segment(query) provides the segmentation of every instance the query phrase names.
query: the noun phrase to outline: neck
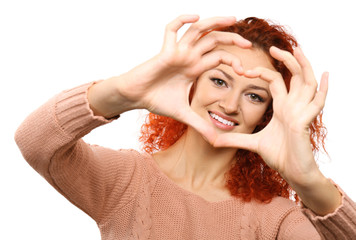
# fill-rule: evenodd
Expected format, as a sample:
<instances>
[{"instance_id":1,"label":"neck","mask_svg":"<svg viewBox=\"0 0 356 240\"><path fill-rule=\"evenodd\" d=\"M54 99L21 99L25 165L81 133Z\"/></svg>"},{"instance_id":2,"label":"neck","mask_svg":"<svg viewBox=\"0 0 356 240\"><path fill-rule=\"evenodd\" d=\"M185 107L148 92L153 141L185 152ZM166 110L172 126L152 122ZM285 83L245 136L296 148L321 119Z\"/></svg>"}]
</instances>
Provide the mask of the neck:
<instances>
[{"instance_id":1,"label":"neck","mask_svg":"<svg viewBox=\"0 0 356 240\"><path fill-rule=\"evenodd\" d=\"M202 138L200 134L191 128L188 128L186 133L172 146L165 151L155 154L155 158L163 171L172 179L177 182L182 184L191 189L198 189L208 187L206 186L224 188L225 184L225 174L230 168L234 160L236 149L228 148L216 148L212 146Z\"/></svg>"}]
</instances>

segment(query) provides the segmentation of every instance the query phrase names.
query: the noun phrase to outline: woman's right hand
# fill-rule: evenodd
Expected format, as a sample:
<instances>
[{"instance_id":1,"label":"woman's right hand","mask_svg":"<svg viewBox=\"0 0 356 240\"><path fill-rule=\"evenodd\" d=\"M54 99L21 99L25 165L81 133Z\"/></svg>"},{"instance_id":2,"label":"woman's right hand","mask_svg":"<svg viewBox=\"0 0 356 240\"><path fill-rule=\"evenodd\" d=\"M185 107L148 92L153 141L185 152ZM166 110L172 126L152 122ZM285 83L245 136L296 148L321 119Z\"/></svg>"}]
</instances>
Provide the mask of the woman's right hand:
<instances>
[{"instance_id":1,"label":"woman's right hand","mask_svg":"<svg viewBox=\"0 0 356 240\"><path fill-rule=\"evenodd\" d=\"M235 45L242 48L249 48L251 43L235 33L213 31L209 33L208 32L216 28L229 26L235 23L236 19L233 17L217 17L199 21L199 16L195 15L184 15L177 18L167 25L165 33L164 42L161 52L151 59L128 72L118 77L111 78L107 81L107 85L116 90L115 94L111 95L114 104L110 110L110 114L103 115L111 117L132 109L146 109L153 113L170 117L189 125L193 127L203 135L208 141L213 142L215 135L215 131L200 117L190 108L189 99L189 94L194 81L204 72L221 64L226 64L232 66L237 73L242 74L243 70L241 66L240 61L237 57L225 51L215 49L219 45ZM191 26L178 41L177 32L182 26L191 22Z\"/></svg>"}]
</instances>

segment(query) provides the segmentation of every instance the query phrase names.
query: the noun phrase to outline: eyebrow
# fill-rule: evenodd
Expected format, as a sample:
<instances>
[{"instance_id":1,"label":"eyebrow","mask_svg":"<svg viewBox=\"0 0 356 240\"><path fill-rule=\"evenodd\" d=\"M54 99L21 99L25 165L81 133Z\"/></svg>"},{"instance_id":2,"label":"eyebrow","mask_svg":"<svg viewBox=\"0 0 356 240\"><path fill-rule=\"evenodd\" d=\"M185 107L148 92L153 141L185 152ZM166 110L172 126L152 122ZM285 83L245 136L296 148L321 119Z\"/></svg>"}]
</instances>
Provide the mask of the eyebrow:
<instances>
[{"instance_id":1,"label":"eyebrow","mask_svg":"<svg viewBox=\"0 0 356 240\"><path fill-rule=\"evenodd\" d=\"M220 72L227 78L231 81L235 79L230 75L224 71L220 69L216 68L214 69L217 70Z\"/></svg>"},{"instance_id":2,"label":"eyebrow","mask_svg":"<svg viewBox=\"0 0 356 240\"><path fill-rule=\"evenodd\" d=\"M265 88L255 85L251 84L250 84L246 87L249 89L261 90L266 92L269 97L270 95L269 91Z\"/></svg>"},{"instance_id":3,"label":"eyebrow","mask_svg":"<svg viewBox=\"0 0 356 240\"><path fill-rule=\"evenodd\" d=\"M270 95L269 91L265 88L252 84L250 84L246 87L249 89L260 90L265 91L268 95L269 97ZM220 72L227 78L231 81L235 79L230 75L224 71L220 69L216 68L214 69L217 70Z\"/></svg>"}]
</instances>

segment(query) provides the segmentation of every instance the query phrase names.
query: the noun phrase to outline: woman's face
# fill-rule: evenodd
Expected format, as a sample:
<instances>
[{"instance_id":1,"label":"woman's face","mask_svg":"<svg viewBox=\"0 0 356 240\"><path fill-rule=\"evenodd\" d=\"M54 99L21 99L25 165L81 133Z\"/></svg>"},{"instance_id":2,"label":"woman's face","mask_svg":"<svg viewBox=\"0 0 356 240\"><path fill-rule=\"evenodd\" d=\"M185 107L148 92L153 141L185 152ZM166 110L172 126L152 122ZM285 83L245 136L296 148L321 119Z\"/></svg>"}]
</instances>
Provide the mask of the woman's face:
<instances>
[{"instance_id":1,"label":"woman's face","mask_svg":"<svg viewBox=\"0 0 356 240\"><path fill-rule=\"evenodd\" d=\"M191 108L215 127L218 132L229 132L252 133L257 125L261 122L263 116L272 99L268 83L262 79L256 78L247 78L238 74L228 65L221 64L217 67L206 72L200 76L197 82L191 104ZM275 70L266 54L262 50L256 49L243 49L232 46L223 46L219 49L223 49L237 56L241 61L245 71L259 66Z\"/></svg>"}]
</instances>

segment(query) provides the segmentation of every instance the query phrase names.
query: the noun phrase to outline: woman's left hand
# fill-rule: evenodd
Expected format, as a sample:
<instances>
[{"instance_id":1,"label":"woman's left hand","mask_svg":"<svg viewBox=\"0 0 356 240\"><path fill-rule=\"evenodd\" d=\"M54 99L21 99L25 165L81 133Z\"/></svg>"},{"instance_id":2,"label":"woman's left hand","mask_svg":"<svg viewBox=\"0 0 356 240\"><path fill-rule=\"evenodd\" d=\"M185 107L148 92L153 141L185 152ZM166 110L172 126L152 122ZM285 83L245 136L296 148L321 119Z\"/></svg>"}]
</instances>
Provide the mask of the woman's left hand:
<instances>
[{"instance_id":1,"label":"woman's left hand","mask_svg":"<svg viewBox=\"0 0 356 240\"><path fill-rule=\"evenodd\" d=\"M280 174L290 185L297 193L305 205L319 215L325 215L334 211L341 205L341 196L338 190L319 170L315 161L311 144L309 131L311 122L319 115L323 108L325 103L328 87L328 74L324 73L322 76L319 90L311 65L302 52L300 48L296 48L293 55L291 53L272 47L270 50L271 55L276 59L283 62L292 74L289 92L280 73L265 68L259 67L249 71L244 74L247 77L254 78L258 77L269 82L271 92L273 100L273 115L271 120L267 126L262 130L254 134L224 133L218 136L214 142L214 146L221 147L233 147L246 149L258 153L271 168L279 172Z\"/></svg>"},{"instance_id":2,"label":"woman's left hand","mask_svg":"<svg viewBox=\"0 0 356 240\"><path fill-rule=\"evenodd\" d=\"M309 127L312 121L319 115L323 108L325 103L328 87L328 73L323 73L318 91L318 85L311 66L309 62L302 52L300 48L296 48L293 55L291 53L272 47L270 50L271 55L276 59L283 62L292 74L290 87L290 91L288 92L281 74L272 70L260 67L245 72L245 76L251 78L257 77L269 82L270 89L273 100L273 116L269 124L260 132L253 134L243 134L231 133L221 134L216 140L214 146L221 147L235 147L249 150L258 153L271 168L279 172L284 179L291 185L303 186L312 182L321 176L320 172L315 161L310 140L310 136Z\"/></svg>"}]
</instances>

